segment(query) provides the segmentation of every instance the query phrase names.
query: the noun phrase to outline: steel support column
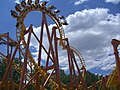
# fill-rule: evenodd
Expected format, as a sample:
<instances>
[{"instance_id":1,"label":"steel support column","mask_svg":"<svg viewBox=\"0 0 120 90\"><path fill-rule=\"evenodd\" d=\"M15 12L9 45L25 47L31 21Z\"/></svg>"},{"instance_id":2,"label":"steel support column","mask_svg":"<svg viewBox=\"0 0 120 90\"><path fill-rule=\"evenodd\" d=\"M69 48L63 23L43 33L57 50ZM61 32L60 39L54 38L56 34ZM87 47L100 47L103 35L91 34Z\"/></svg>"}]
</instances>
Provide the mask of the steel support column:
<instances>
[{"instance_id":1,"label":"steel support column","mask_svg":"<svg viewBox=\"0 0 120 90\"><path fill-rule=\"evenodd\" d=\"M56 77L56 81L59 86L59 89L62 90L62 88L60 78L60 71L58 57L58 40L56 34L56 29L58 28L54 27L52 29L54 37L54 41L55 51L55 57L56 55L55 59L56 57L55 62L55 69Z\"/></svg>"},{"instance_id":2,"label":"steel support column","mask_svg":"<svg viewBox=\"0 0 120 90\"><path fill-rule=\"evenodd\" d=\"M116 66L118 73L118 77L119 83L120 85L120 66L119 53L117 48L120 43L120 41L116 40L117 39L112 39L112 42L111 42L113 46L115 56L116 60Z\"/></svg>"},{"instance_id":3,"label":"steel support column","mask_svg":"<svg viewBox=\"0 0 120 90\"><path fill-rule=\"evenodd\" d=\"M19 90L25 90L23 89L24 85L23 80L24 82L24 76L26 71L27 65L28 54L30 41L32 31L33 31L32 25L30 25L28 38L27 43L27 45L25 50L24 63L22 69L21 75L19 76L21 76L20 79L20 83Z\"/></svg>"}]
</instances>

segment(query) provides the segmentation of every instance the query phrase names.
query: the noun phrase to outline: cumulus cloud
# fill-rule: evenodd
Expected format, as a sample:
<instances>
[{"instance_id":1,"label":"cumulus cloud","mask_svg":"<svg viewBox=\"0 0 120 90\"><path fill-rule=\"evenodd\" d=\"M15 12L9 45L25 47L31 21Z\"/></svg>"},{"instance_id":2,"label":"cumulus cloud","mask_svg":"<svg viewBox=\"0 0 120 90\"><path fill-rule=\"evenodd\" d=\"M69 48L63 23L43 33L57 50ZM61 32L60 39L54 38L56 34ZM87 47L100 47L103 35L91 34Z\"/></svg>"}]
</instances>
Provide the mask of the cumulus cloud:
<instances>
[{"instance_id":1,"label":"cumulus cloud","mask_svg":"<svg viewBox=\"0 0 120 90\"><path fill-rule=\"evenodd\" d=\"M78 11L73 14L69 15L66 19L68 21L69 25L66 27L65 28L65 32L66 36L69 40L70 44L71 45L80 51L82 54L86 63L86 66L88 70L94 68L98 68L102 70L111 70L115 65L115 60L111 43L112 38L115 38L120 40L120 18L120 13L116 14L117 15L109 14L109 9L101 8L97 8L95 9L87 9L80 11ZM59 61L61 68L65 70L67 72L69 67L67 61L67 56L66 51L62 51L60 47L59 50ZM36 48L37 52L33 52L32 54L36 56L38 55L39 46L38 42L36 42L34 37L32 35L30 46L34 46ZM36 33L39 38L40 35L40 31L41 27L32 27L34 28L34 32ZM43 42L46 47L47 49L48 47L47 35L45 34L44 34L44 40ZM52 23L49 27L51 31L51 29L54 25ZM47 57L46 56L43 52L42 58L43 56L43 59ZM44 33L46 33L45 31Z\"/></svg>"},{"instance_id":2,"label":"cumulus cloud","mask_svg":"<svg viewBox=\"0 0 120 90\"><path fill-rule=\"evenodd\" d=\"M77 2L76 0L74 4L77 5L81 4L89 0L77 0Z\"/></svg>"},{"instance_id":3,"label":"cumulus cloud","mask_svg":"<svg viewBox=\"0 0 120 90\"><path fill-rule=\"evenodd\" d=\"M82 11L78 11L73 14L72 14L67 17L67 20L69 24L66 28L66 35L69 39L71 45L76 47L79 51L81 51L84 57L86 63L87 69L95 68L95 67L99 68L103 70L107 70L112 69L115 64L115 59L113 53L113 51L111 43L112 38L120 39L120 34L119 36L120 30L119 32L120 24L120 14L112 15L114 14L109 14L109 10L104 8L97 8L95 9L90 9L86 10L86 9Z\"/></svg>"},{"instance_id":4,"label":"cumulus cloud","mask_svg":"<svg viewBox=\"0 0 120 90\"><path fill-rule=\"evenodd\" d=\"M20 1L19 0L15 0L15 3L20 4Z\"/></svg>"},{"instance_id":5,"label":"cumulus cloud","mask_svg":"<svg viewBox=\"0 0 120 90\"><path fill-rule=\"evenodd\" d=\"M104 0L108 3L112 3L117 4L120 2L120 0Z\"/></svg>"}]
</instances>

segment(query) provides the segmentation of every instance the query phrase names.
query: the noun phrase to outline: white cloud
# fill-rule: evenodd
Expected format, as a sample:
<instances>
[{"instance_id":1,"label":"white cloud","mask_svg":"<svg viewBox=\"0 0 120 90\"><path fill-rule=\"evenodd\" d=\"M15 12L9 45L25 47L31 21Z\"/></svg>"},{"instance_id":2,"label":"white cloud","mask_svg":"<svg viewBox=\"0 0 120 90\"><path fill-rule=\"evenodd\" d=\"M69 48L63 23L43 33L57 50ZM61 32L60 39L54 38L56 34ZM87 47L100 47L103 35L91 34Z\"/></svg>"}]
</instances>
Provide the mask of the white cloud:
<instances>
[{"instance_id":1,"label":"white cloud","mask_svg":"<svg viewBox=\"0 0 120 90\"><path fill-rule=\"evenodd\" d=\"M76 0L74 4L77 5L81 4L89 0L77 0L77 2Z\"/></svg>"},{"instance_id":2,"label":"white cloud","mask_svg":"<svg viewBox=\"0 0 120 90\"><path fill-rule=\"evenodd\" d=\"M120 0L104 0L108 3L112 3L117 4L120 2Z\"/></svg>"},{"instance_id":3,"label":"white cloud","mask_svg":"<svg viewBox=\"0 0 120 90\"><path fill-rule=\"evenodd\" d=\"M120 14L112 15L114 14L109 14L109 10L107 9L101 8L97 8L95 9L90 9L86 10L86 9L82 11L78 11L73 14L69 15L67 18L67 20L69 24L66 28L65 31L66 31L66 35L69 39L71 45L76 47L78 50L82 52L84 58L86 63L87 69L96 68L94 67L100 68L106 70L112 69L115 64L115 59L113 53L113 51L111 43L112 38L120 39L120 34L119 36L120 30L119 31L120 25ZM113 56L110 56L111 55Z\"/></svg>"},{"instance_id":4,"label":"white cloud","mask_svg":"<svg viewBox=\"0 0 120 90\"><path fill-rule=\"evenodd\" d=\"M112 69L115 65L115 60L111 43L112 38L120 39L120 29L119 31L120 25L120 15L119 13L115 15L111 14L109 14L109 10L104 8L98 8L94 9L86 9L82 11L78 11L73 14L70 15L66 18L69 24L65 29L66 38L67 36L71 45L79 50L82 54L84 58L86 63L87 69L95 68L99 68L103 70L108 70ZM67 56L65 51L62 51L59 47L59 58L60 66L67 71L68 71L68 69ZM37 51L39 50L38 45L33 36L32 36L30 45L35 47ZM37 34L38 38L40 34L39 33L41 27L35 28L34 26L34 32ZM47 39L46 34L44 34L44 44L48 49L48 41L46 41ZM38 54L38 52L34 52L33 54L37 56ZM50 25L49 27L50 29L55 25ZM44 59L46 57L44 53L43 55L42 55Z\"/></svg>"},{"instance_id":5,"label":"white cloud","mask_svg":"<svg viewBox=\"0 0 120 90\"><path fill-rule=\"evenodd\" d=\"M20 4L20 1L19 0L15 0L15 3Z\"/></svg>"}]
</instances>

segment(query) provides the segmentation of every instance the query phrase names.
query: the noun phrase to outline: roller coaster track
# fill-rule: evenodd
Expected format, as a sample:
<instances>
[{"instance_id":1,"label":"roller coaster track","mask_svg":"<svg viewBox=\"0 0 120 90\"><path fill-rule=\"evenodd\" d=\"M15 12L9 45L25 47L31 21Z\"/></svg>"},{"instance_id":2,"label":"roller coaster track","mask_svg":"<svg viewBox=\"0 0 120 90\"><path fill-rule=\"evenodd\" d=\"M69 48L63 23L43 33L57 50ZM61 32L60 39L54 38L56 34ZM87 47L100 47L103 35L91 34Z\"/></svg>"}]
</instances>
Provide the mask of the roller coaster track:
<instances>
[{"instance_id":1,"label":"roller coaster track","mask_svg":"<svg viewBox=\"0 0 120 90\"><path fill-rule=\"evenodd\" d=\"M115 83L119 81L115 81L118 80L118 78L117 80L118 76L116 68L112 71L112 72L109 77L106 85L108 86L106 87L117 87L115 86L119 84Z\"/></svg>"},{"instance_id":2,"label":"roller coaster track","mask_svg":"<svg viewBox=\"0 0 120 90\"><path fill-rule=\"evenodd\" d=\"M8 51L7 55L4 55L1 51L0 54L0 60L4 63L8 64L7 68L2 81L0 81L0 90L2 90L2 88L7 87L6 85L13 87L12 86L11 82L7 77L9 73L7 73L11 70L9 68L13 69L20 74L20 83L17 83L13 82L14 85L17 89L22 90L27 89L30 83L37 90L45 90L49 87L50 90L67 90L67 89L71 90L75 89L76 90L82 90L80 89L89 90L89 89L96 90L95 85L87 87L87 86L84 80L85 74L86 72L84 59L79 51L73 47L69 45L68 39L65 36L63 25L68 25L64 17L64 16L59 15L57 18L57 13L61 11L57 10L54 6L46 6L48 2L39 2L39 0L35 0L33 3L32 0L28 0L26 3L24 0L19 4L16 4L15 8L15 12L11 10L11 14L17 21L16 28L16 32L17 42L10 38L8 33L2 34L0 34L0 41L4 41L0 43L0 44L4 44L8 46L8 50L9 50L9 46L14 47L14 55L13 53ZM120 43L120 41L116 40L113 40L112 42L116 59L116 67L111 74L110 74L108 78L103 77L103 78L94 84L98 84L100 85L99 89L101 90L102 88L107 89L112 87L116 87L120 88L119 86L120 84L120 63L118 55L117 47ZM33 11L37 11L42 13L41 32L43 34L44 24L46 28L47 37L48 35L49 49L45 48L42 42L43 35L41 34L40 40L34 32L32 25L31 24L28 30L24 23L24 21L28 14ZM60 46L62 46L63 50L66 50L68 55L68 60L70 75L70 82L69 86L68 86L64 84L60 81L60 74L59 69L60 71L58 57L58 52L57 45L58 47L57 41L61 42L60 43ZM36 61L33 57L33 56L29 48L30 40L31 38L31 34L33 34L39 44L39 48L38 63ZM47 55L46 65L45 69L44 67L42 68L40 64L42 49L44 50ZM19 51L20 56L22 56L24 61L21 61L23 65L19 65L14 62L15 54ZM46 16L50 17L55 24L55 25L56 26L52 27L52 31L49 30ZM50 58L53 64L54 65L48 66L49 60ZM81 67L77 65L78 61L80 62L81 66ZM31 68L31 73L27 73L27 70L30 70ZM77 81L77 74L79 77L80 81ZM28 35L28 40L26 40L25 35ZM55 35L58 30L59 36ZM32 74L32 70L34 70L35 71L33 75ZM5 40L2 38L6 38ZM48 71L51 70L51 72ZM78 58L75 57L77 56ZM10 59L11 61L8 60Z\"/></svg>"},{"instance_id":3,"label":"roller coaster track","mask_svg":"<svg viewBox=\"0 0 120 90\"><path fill-rule=\"evenodd\" d=\"M51 10L54 9L54 6L50 6L46 7L47 2L42 2L40 5L39 0L36 0L35 3L31 3L31 0L28 0L28 3L27 3L24 1L21 2L21 6L19 3L16 7L16 11L18 12L12 11L11 12L12 16L16 18L17 19L16 30L16 34L18 42L20 40L23 42L21 43L20 44L21 48L22 46L21 51L23 55L23 57L25 53L22 52L24 52L27 45L24 37L26 30L26 26L24 24L24 20L29 12L36 11L42 12L43 18L45 18L45 14L49 16L55 23L58 30L59 30L60 40L59 38L60 42L60 45L64 47L65 45L64 38L65 40L64 28L63 30L62 24L65 25L67 25L67 22L63 21L65 22L60 22L60 19L64 19L64 17L62 16L56 17L56 13L60 11L59 10L55 11ZM42 75L43 73L43 75L46 79L47 81L47 77L48 77L46 72L39 67L36 63L31 54L29 50L28 52L28 58L29 58L31 63L33 63L33 64ZM71 47L70 48L71 50L77 54L81 62L82 66L86 66L85 65L84 61L81 55L75 48ZM53 88L55 89L59 89L58 85L51 79L48 79L49 84L48 82L47 84L49 85ZM42 23L46 23L44 22L46 21L42 22ZM63 90L65 89L63 88L62 88ZM22 10L21 8L22 5Z\"/></svg>"},{"instance_id":4,"label":"roller coaster track","mask_svg":"<svg viewBox=\"0 0 120 90\"><path fill-rule=\"evenodd\" d=\"M13 39L9 37L9 33L1 34L0 35L0 45L3 44L7 45L7 49L8 51L6 56L4 53L0 52L0 60L7 65L5 73L3 77L2 81L0 81L0 90L4 89L6 90L10 87L12 90L12 85L15 86L15 89L23 90L27 89L28 86L31 85L37 90L47 90L49 86L50 90L85 90L96 90L96 88L93 84L90 86L88 88L84 80L86 72L85 66L85 62L81 54L78 50L73 47L69 45L68 39L65 36L63 25L68 25L68 24L65 19L64 16L60 15L58 17L57 13L61 12L55 8L57 7L51 6L53 5L47 6L48 2L44 1L45 2L39 2L39 0L31 1L33 0L27 0L27 2L24 0L19 4L16 4L15 9L16 10L11 10L11 15L17 20L16 27L16 34L17 42L13 40ZM114 88L120 89L120 62L117 48L120 43L120 41L118 40L112 39L112 44L114 48L114 52L116 60L116 67L109 76L110 77L104 77L100 80L95 83L97 85L99 85L99 90L105 89L109 89L112 87L116 87ZM64 51L65 49L68 55L68 63L70 75L70 82L69 86L68 86L64 84L60 81L60 74L59 70L60 70L59 66L58 51L57 47L59 46L57 43L59 40L60 44L61 45ZM24 23L25 19L29 13L34 11L38 11L42 14L41 27L41 33L40 38L35 34L32 26L31 24L28 30ZM31 34L33 34L39 44L39 48L38 63L37 63L32 54L30 49L29 43L30 45ZM45 47L42 42L44 25L45 26L49 44L49 48L45 48ZM16 83L12 80L11 75L12 77L12 69L13 69L18 73L20 74L20 83ZM46 62L46 66L42 68L40 64L42 52L42 48L47 56ZM52 31L48 26L47 19L46 15L47 16L55 23L53 28L52 26ZM19 64L15 63L14 58L15 60L16 53L19 53L20 57L22 57L22 59L19 58L22 64L22 66L19 62ZM52 61L53 65L49 66L48 63L49 63L49 59ZM28 35L28 40L26 40L25 35ZM10 77L8 77L8 72L10 72ZM10 47L12 47L10 53L9 51ZM76 79L78 75L80 80ZM80 62L81 66L77 65L80 64L77 62ZM14 48L14 52L13 53L12 48ZM31 72L27 73L27 70ZM58 37L57 33L58 34L60 35ZM34 73L31 71L34 70ZM51 70L51 72L48 71ZM21 60L23 59L24 61Z\"/></svg>"},{"instance_id":5,"label":"roller coaster track","mask_svg":"<svg viewBox=\"0 0 120 90\"><path fill-rule=\"evenodd\" d=\"M35 73L40 73L40 78L42 79L43 76L45 80L46 78L47 80L48 76L47 73L37 66L36 62L32 60L35 66L39 68L36 68L39 70ZM49 79L48 83L48 87L49 85L51 90L55 89L55 90L59 89L57 84L51 79ZM20 74L20 73L22 69L20 66L19 66L14 62L12 62L12 65L15 70ZM8 59L3 58L5 59L2 59L3 57L0 59L5 63L9 62L6 60ZM29 78L32 77L26 73L25 75ZM19 87L19 85L15 83L16 86ZM41 85L40 90L42 90L42 86ZM63 90L67 90L65 89L63 88ZM31 56L28 57L31 58ZM33 58L32 57L32 59L33 59ZM44 80L43 79L43 81L44 81Z\"/></svg>"},{"instance_id":6,"label":"roller coaster track","mask_svg":"<svg viewBox=\"0 0 120 90\"><path fill-rule=\"evenodd\" d=\"M38 71L36 72L39 73L40 73L40 78L42 79L43 76L45 80L49 77L48 76L46 72L39 67L38 66L30 54L29 53L29 58L33 64L33 66L34 64ZM48 87L49 85L51 90L55 89L55 90L59 89L58 85L51 79L49 79L47 85ZM15 70L20 74L21 72L22 68L19 66L14 62L12 62L12 65ZM5 55L2 55L1 60L5 63L9 62L8 61L8 60L4 58L6 58ZM26 73L25 75L29 78L31 77ZM15 83L14 82L15 86L19 87L19 85ZM40 90L42 90L42 86L41 85ZM23 50L19 50L23 53L21 54L25 54L21 51ZM63 90L67 90L65 89L63 88ZM43 81L44 81L44 80L43 79Z\"/></svg>"},{"instance_id":7,"label":"roller coaster track","mask_svg":"<svg viewBox=\"0 0 120 90\"><path fill-rule=\"evenodd\" d=\"M16 27L17 27L16 31L16 35L18 40L20 39L20 36L23 40L24 30L25 32L26 28L24 24L24 20L29 12L36 11L37 11L47 14L55 23L56 24L59 31L61 43L63 46L63 42L62 41L65 37L64 30L62 26L62 21L61 23L58 17L56 17L56 13L52 11L50 7L51 7L53 6L49 6L47 9L46 5L43 4L45 3L44 1L42 5L38 4L40 3L34 4L30 4L29 6L29 4L25 6L21 12L20 12L18 17L17 15L17 22Z\"/></svg>"},{"instance_id":8,"label":"roller coaster track","mask_svg":"<svg viewBox=\"0 0 120 90\"><path fill-rule=\"evenodd\" d=\"M47 73L39 67L39 68L35 61L34 61L33 57L31 56L31 54L29 54L29 56L28 56L30 60L30 59L34 66L37 68L38 71L37 71L37 73L40 73L40 77L42 79L43 76L44 78L46 80L48 77ZM47 86L49 86L51 90L53 90L53 89L59 89L58 85L52 79L48 79ZM19 66L15 62L12 62L12 66L13 66L13 68L20 74L22 70L22 68ZM0 53L1 56L0 58L4 63L7 63L9 61L7 60L6 55L4 55L4 54ZM9 38L11 44L11 43L15 45L17 43L13 39ZM1 38L4 37L4 38L7 38L7 35L6 34L0 34L0 36ZM23 52L25 48L20 49L20 52L24 55L24 52ZM25 73L25 76L27 76L28 78L30 78L30 75L27 74L27 73ZM22 43L23 46L26 46L26 44L25 44L26 42L25 41ZM14 83L16 87L19 87L19 85L15 83ZM42 86L40 87L40 90L42 90ZM7 43L4 43L4 44L7 44ZM8 83L11 83L8 81ZM63 90L66 90L63 88ZM4 85L2 87L4 87ZM41 80L44 81L44 80ZM1 82L1 83L3 83ZM30 53L30 52L29 52Z\"/></svg>"},{"instance_id":9,"label":"roller coaster track","mask_svg":"<svg viewBox=\"0 0 120 90\"><path fill-rule=\"evenodd\" d=\"M35 66L36 67L38 67L39 74L40 73L41 73L41 77L45 77L46 79L48 77L45 71L44 71L40 68L39 67L38 66L32 57L31 53L30 55L29 53L30 56L29 57L31 61ZM48 85L49 86L51 87L51 90L54 89L59 89L57 84L51 79L47 82L49 82ZM15 70L20 74L20 71L23 69L14 62L12 62L12 65ZM79 59L81 59L79 60L83 59L82 56L75 48L71 47L70 46L71 50L73 50L78 56L79 54ZM1 60L6 63L8 62L7 59L5 59L6 58L5 55L2 55L2 57ZM20 52L24 55L23 51L21 51L25 49L20 49ZM29 78L31 77L26 73L25 75ZM14 83L16 87L19 87L19 85L15 83ZM23 44L21 44L25 46L27 45ZM64 84L62 85L65 87L66 87ZM42 89L42 85L41 88L39 89ZM26 43L25 40L24 43ZM3 57L5 58L3 59L2 60ZM63 90L65 90L64 87ZM13 41L12 38L11 40ZM76 51L77 51L77 52L76 53ZM83 61L83 60L82 60L82 61Z\"/></svg>"},{"instance_id":10,"label":"roller coaster track","mask_svg":"<svg viewBox=\"0 0 120 90\"><path fill-rule=\"evenodd\" d=\"M19 65L14 62L14 58L11 65L10 66L21 75L20 78L20 84L13 82L17 89L22 90L27 89L28 85L31 84L37 90L47 90L48 86L50 89L51 90L67 90L68 88L71 90L75 89L76 90L81 90L81 88L85 90L92 89L95 90L95 86L94 86L87 87L87 86L84 80L84 74L86 73L85 64L84 60L81 54L78 50L71 46L69 44L68 40L65 36L63 25L67 25L67 23L64 17L60 15L57 18L57 13L61 11L57 10L54 6L47 6L47 3L49 2L39 2L39 0L36 0L32 2L32 0L28 0L27 2L23 0L21 3L16 5L15 7L15 11L12 11L11 9L11 14L17 21L16 28L16 32L17 42L16 42L10 38L9 37L9 42L6 41L4 44L8 45L12 47L14 46L16 48L16 52L20 51L19 52L23 58L24 61L22 61L23 65ZM41 28L41 33L43 32L44 26L45 25L46 30L49 44L49 48L48 51L47 51L42 42L42 40L41 38L43 37L42 33L40 39L38 38L34 32L32 25L31 24L28 30L26 26L25 27L24 21L28 14L34 11L36 11L41 12L42 16ZM68 60L70 75L70 82L69 86L65 85L61 82L60 81L59 65L58 56L57 44L58 40L60 42L60 46L62 46L64 51L65 50L66 50L68 55ZM49 66L47 66L47 64L45 68L42 68L40 64L36 62L29 48L30 48L29 43L30 45L31 34L33 34L39 44L39 53L41 56L40 49L42 53L42 49L44 50L47 55L47 59L45 63L49 63L49 60L50 58L53 63L53 65ZM117 70L117 66L113 71L111 75L110 75L106 84L105 78L96 82L96 85L99 84L101 89L103 86L103 88L107 86L108 88L112 86L115 87L116 82L120 82L116 79L120 76L118 76L119 72ZM52 27L52 31L50 31L48 27L47 20L46 16L47 16L55 23L53 29ZM3 55L0 58L4 63L9 63L7 56L0 52L0 55ZM3 36L3 38L8 38L7 34L0 34L0 40ZM2 85L3 89L5 87L5 83L3 82L4 78L0 83L0 85ZM32 69L31 72L31 73L27 73L27 69L28 71L30 67ZM38 54L38 62L42 59ZM78 74L80 81L77 81L76 77L77 77ZM25 35L28 35L28 40L26 40ZM32 70L35 70L34 74L32 75ZM56 35L56 33L58 30L59 36ZM55 74L57 76L58 74L58 77L54 78ZM10 84L10 82L8 79L7 83ZM80 62L81 66L77 65L80 64L77 62ZM24 68L25 66L26 64L26 69ZM47 72L50 70L51 70L51 72ZM5 74L6 76L7 78L7 74ZM1 86L0 86L0 90L1 90ZM119 85L119 84L120 83L116 84ZM102 85L103 84L105 85L102 86ZM78 58L75 57L77 56ZM116 80L115 82L113 81ZM18 44L18 48L17 46ZM76 69L77 67L77 71Z\"/></svg>"},{"instance_id":11,"label":"roller coaster track","mask_svg":"<svg viewBox=\"0 0 120 90\"><path fill-rule=\"evenodd\" d=\"M37 67L39 73L41 73L41 77L43 77L47 79L48 76L46 72L39 67L38 66L30 53L30 50L29 52L29 56L28 56L30 60L30 62L32 62L35 67ZM59 89L57 84L51 79L49 79L47 85L51 87L51 90L54 89ZM20 73L22 69L20 66L19 66L14 62L12 62L12 65L15 70L20 74ZM2 54L1 53L2 57L1 59L3 62L7 63L8 61L6 58L5 60L6 56ZM82 59L83 59L80 53L77 51L76 54L78 55L80 56L78 56L80 60ZM20 51L24 57L24 49L26 48L21 48L23 49L20 49ZM22 45L25 47L26 45L26 43L23 39L22 42L23 40ZM31 77L26 73L25 72L25 77L26 75L29 79ZM75 52L75 48L71 47L71 50ZM12 44L13 43L15 42L15 41L11 39L10 38ZM17 88L19 85L15 83L14 83ZM6 39L6 36L2 35L0 35L0 36L4 36ZM63 84L61 84L65 87L67 87ZM41 88L39 89L42 89L42 85ZM64 87L63 90L65 90ZM4 59L2 59L3 58L4 56ZM84 60L82 60L82 61L83 61ZM44 81L44 80L43 79L43 81ZM8 80L8 82L9 82L9 81Z\"/></svg>"},{"instance_id":12,"label":"roller coaster track","mask_svg":"<svg viewBox=\"0 0 120 90\"><path fill-rule=\"evenodd\" d=\"M81 63L85 68L85 63L84 58L83 58L81 53L75 48L71 46L70 45L70 49L78 55L76 56L78 56Z\"/></svg>"},{"instance_id":13,"label":"roller coaster track","mask_svg":"<svg viewBox=\"0 0 120 90\"><path fill-rule=\"evenodd\" d=\"M32 62L35 67L36 67L39 72L40 74L41 72L41 77L45 77L43 78L46 80L41 80L43 81L47 80L48 76L49 77L46 72L39 67L33 58L29 50L28 54L29 56L27 57L31 60L29 61ZM51 87L50 88L51 90L55 89L55 90L59 89L58 84L51 79L48 79L48 81L47 85ZM24 44L21 44L25 46L24 47L26 46L26 42L24 40ZM23 55L24 55L23 51L21 51ZM62 90L67 90L63 88L62 88ZM23 48L22 50L24 50ZM41 87L41 89L42 89L42 88ZM42 79L42 78L41 78L41 79Z\"/></svg>"},{"instance_id":14,"label":"roller coaster track","mask_svg":"<svg viewBox=\"0 0 120 90\"><path fill-rule=\"evenodd\" d=\"M41 6L37 1L37 4L31 4L31 1L30 4L28 0L28 4L29 3L26 7L26 3L24 1L22 2L21 3L23 7L24 7L22 11L20 13L19 17L17 18L17 22L16 27L17 25L16 32L17 40L20 40L21 38L22 42L20 46L22 46L22 49L21 49L23 52L26 47L26 43L24 39L24 32L26 29L25 25L24 24L24 20L26 16L29 12L35 11L39 11L46 14L52 18L52 19L56 24L59 30L60 34L61 41L64 37L65 37L63 29L61 23L60 23L58 18L56 18L56 15L52 12L51 12L50 8L48 9L45 4L48 2L43 2ZM38 70L43 76L44 77L47 79L47 77L48 77L46 72L40 69L42 68L38 67L38 66L34 60L29 50L28 52L29 56L28 56L30 60L30 62L32 62ZM50 86L49 85L52 87L51 90L52 88L57 89L59 88L57 84L51 79L48 79L48 82L50 82L46 85ZM62 40L61 42L61 46L63 44Z\"/></svg>"},{"instance_id":15,"label":"roller coaster track","mask_svg":"<svg viewBox=\"0 0 120 90\"><path fill-rule=\"evenodd\" d=\"M106 87L114 87L118 89L120 89L120 59L119 55L118 46L120 45L120 41L115 39L112 39L111 43L113 46L115 56L116 62L116 66L112 72L109 77L106 85L108 86Z\"/></svg>"}]
</instances>

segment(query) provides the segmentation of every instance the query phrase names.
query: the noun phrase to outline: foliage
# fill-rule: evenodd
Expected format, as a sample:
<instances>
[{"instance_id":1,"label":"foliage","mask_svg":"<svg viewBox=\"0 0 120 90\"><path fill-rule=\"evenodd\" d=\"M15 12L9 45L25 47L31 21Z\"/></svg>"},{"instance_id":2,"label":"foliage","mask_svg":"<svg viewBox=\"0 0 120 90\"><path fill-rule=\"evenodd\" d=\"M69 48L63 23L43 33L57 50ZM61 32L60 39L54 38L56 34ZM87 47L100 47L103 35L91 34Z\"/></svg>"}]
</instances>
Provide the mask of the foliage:
<instances>
[{"instance_id":1,"label":"foliage","mask_svg":"<svg viewBox=\"0 0 120 90\"><path fill-rule=\"evenodd\" d=\"M100 80L102 77L103 76L97 75L96 75L88 71L86 72L85 81L87 85L87 86L91 86L91 84L96 82ZM68 74L69 75L65 74L64 70L60 70L60 74L61 82L64 84L69 85L70 79L70 75ZM79 79L79 76L77 76L77 79ZM96 86L96 90L98 87L99 86Z\"/></svg>"},{"instance_id":2,"label":"foliage","mask_svg":"<svg viewBox=\"0 0 120 90\"><path fill-rule=\"evenodd\" d=\"M3 60L0 60L0 80L2 80L2 78L5 72L6 68L6 64L1 61Z\"/></svg>"},{"instance_id":3,"label":"foliage","mask_svg":"<svg viewBox=\"0 0 120 90\"><path fill-rule=\"evenodd\" d=\"M0 80L2 80L4 74L8 63L7 63L5 58L0 58L1 59L0 62ZM13 80L15 83L19 83L20 75L16 70L12 69L12 76ZM14 60L16 64L20 64L19 63L17 58ZM9 72L9 74L10 74L10 73Z\"/></svg>"}]
</instances>

